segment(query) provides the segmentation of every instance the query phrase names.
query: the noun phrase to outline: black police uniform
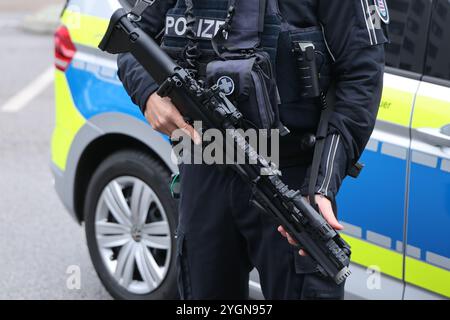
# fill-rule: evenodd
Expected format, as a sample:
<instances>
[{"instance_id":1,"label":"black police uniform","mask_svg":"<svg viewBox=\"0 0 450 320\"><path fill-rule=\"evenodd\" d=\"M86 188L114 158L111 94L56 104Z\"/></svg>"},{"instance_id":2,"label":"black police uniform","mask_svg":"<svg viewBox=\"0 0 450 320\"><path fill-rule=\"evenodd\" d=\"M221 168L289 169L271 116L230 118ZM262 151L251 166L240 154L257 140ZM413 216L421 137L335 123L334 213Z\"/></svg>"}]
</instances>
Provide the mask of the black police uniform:
<instances>
[{"instance_id":1,"label":"black police uniform","mask_svg":"<svg viewBox=\"0 0 450 320\"><path fill-rule=\"evenodd\" d=\"M386 30L388 11L384 0L268 0L267 17L261 43L271 53L277 75L277 82L281 100L280 109L281 121L293 132L282 140L280 153L283 179L290 187L300 189L306 196L313 152L301 151L298 146L300 136L316 131L320 117L320 108L310 100L298 96L298 84L293 73L295 66L290 47L283 39L286 35L291 39L310 40L322 51L327 67L322 73L322 87L334 82L335 100L333 112L329 120L329 126L315 191L327 197L335 204L335 198L343 180L360 157L373 130L381 97L384 68L384 45L387 41ZM216 166L198 165L181 165L181 187L178 236L179 287L182 298L187 299L248 299L249 272L255 267L259 272L263 295L269 299L342 299L344 294L344 284L339 286L318 274L314 262L308 257L301 257L277 231L277 223L270 217L263 215L250 205L251 191L236 174L228 170L219 170ZM156 84L130 54L122 54L118 58L119 75L134 103L144 109L149 96L157 90ZM159 1L144 14L141 26L152 36L167 44L172 37L165 18L185 1ZM268 22L271 16L278 18L285 29L275 35ZM198 6L217 3L218 7L226 0L195 0ZM383 19L374 19L377 14Z\"/></svg>"}]
</instances>

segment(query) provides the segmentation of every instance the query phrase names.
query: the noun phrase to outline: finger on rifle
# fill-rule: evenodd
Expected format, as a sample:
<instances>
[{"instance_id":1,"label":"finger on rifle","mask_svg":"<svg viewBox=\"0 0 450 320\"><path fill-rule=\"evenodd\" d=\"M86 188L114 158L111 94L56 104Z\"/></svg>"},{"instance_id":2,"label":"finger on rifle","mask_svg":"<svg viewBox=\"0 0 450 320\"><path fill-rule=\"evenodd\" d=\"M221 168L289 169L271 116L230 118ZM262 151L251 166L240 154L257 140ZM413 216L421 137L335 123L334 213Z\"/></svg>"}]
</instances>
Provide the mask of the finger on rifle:
<instances>
[{"instance_id":1,"label":"finger on rifle","mask_svg":"<svg viewBox=\"0 0 450 320\"><path fill-rule=\"evenodd\" d=\"M185 121L181 115L182 114L176 114L174 118L175 123L178 128L182 130L185 134L187 134L196 145L200 145L201 143L201 138L198 132L190 125Z\"/></svg>"},{"instance_id":2,"label":"finger on rifle","mask_svg":"<svg viewBox=\"0 0 450 320\"><path fill-rule=\"evenodd\" d=\"M171 138L172 138L173 133L179 128L177 126L171 123L167 123L165 126L158 130L162 133L165 134Z\"/></svg>"},{"instance_id":3,"label":"finger on rifle","mask_svg":"<svg viewBox=\"0 0 450 320\"><path fill-rule=\"evenodd\" d=\"M320 212L327 222L336 230L343 230L344 228L339 222L334 214L331 204L332 203L321 201L319 203Z\"/></svg>"},{"instance_id":4,"label":"finger on rifle","mask_svg":"<svg viewBox=\"0 0 450 320\"><path fill-rule=\"evenodd\" d=\"M277 230L278 230L278 233L279 231L281 235L285 238L287 238L287 233L283 227L281 226L279 226Z\"/></svg>"},{"instance_id":5,"label":"finger on rifle","mask_svg":"<svg viewBox=\"0 0 450 320\"><path fill-rule=\"evenodd\" d=\"M296 240L289 235L289 233L287 233L287 237L289 244L294 245L292 246L297 246L298 244Z\"/></svg>"}]
</instances>

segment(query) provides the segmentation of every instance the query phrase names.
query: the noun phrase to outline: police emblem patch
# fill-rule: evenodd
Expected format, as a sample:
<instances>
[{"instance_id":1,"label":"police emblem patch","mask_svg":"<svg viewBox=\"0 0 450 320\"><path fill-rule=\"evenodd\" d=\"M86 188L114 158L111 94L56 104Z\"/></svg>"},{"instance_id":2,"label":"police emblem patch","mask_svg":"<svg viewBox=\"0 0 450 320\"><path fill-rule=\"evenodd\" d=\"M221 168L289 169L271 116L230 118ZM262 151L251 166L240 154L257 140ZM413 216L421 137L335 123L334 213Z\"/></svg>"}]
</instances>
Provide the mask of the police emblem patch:
<instances>
[{"instance_id":1,"label":"police emblem patch","mask_svg":"<svg viewBox=\"0 0 450 320\"><path fill-rule=\"evenodd\" d=\"M380 18L384 23L389 24L390 18L388 7L386 1L387 0L374 0L375 4L376 10Z\"/></svg>"},{"instance_id":2,"label":"police emblem patch","mask_svg":"<svg viewBox=\"0 0 450 320\"><path fill-rule=\"evenodd\" d=\"M227 76L223 76L217 81L217 85L226 96L232 95L235 89L235 84L232 78L231 78Z\"/></svg>"}]
</instances>

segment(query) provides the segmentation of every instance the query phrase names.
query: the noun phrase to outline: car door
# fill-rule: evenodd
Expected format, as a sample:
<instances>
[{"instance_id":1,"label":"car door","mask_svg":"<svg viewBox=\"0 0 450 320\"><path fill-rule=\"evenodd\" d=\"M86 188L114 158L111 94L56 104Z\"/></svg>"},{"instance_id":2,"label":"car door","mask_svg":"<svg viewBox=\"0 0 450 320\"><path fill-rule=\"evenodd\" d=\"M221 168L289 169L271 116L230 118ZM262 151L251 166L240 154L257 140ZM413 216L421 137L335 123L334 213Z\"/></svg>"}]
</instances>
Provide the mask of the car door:
<instances>
[{"instance_id":1,"label":"car door","mask_svg":"<svg viewBox=\"0 0 450 320\"><path fill-rule=\"evenodd\" d=\"M419 298L429 296L423 291L417 288L423 288L450 298L450 0L434 0L427 47L426 62L423 80L420 85L414 108L412 123L412 132L411 159L409 189L409 207L408 214L405 280L408 284L405 298Z\"/></svg>"},{"instance_id":2,"label":"car door","mask_svg":"<svg viewBox=\"0 0 450 320\"><path fill-rule=\"evenodd\" d=\"M404 280L403 268L404 254L402 245L405 237L405 217L407 210L407 201L409 157L411 140L410 135L411 116L417 91L422 77L431 5L430 0L389 0L390 17L390 43L386 48L386 69L383 96L375 130L361 159L366 166L358 180L346 179L338 197L339 217L346 227L344 236L352 246L353 275L349 280L347 286L348 291L362 297L372 299L399 299L403 298Z\"/></svg>"}]
</instances>

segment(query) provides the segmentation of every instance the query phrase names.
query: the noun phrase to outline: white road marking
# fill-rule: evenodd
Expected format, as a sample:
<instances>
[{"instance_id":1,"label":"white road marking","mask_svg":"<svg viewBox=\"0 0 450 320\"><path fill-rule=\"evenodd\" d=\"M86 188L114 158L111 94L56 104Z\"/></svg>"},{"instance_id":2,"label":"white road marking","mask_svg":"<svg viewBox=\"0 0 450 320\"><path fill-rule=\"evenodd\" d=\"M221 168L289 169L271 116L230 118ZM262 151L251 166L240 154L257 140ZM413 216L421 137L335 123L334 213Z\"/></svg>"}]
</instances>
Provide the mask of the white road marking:
<instances>
[{"instance_id":1,"label":"white road marking","mask_svg":"<svg viewBox=\"0 0 450 320\"><path fill-rule=\"evenodd\" d=\"M32 102L32 100L40 94L53 82L54 78L54 71L53 67L46 70L38 77L18 93L9 99L0 109L0 111L9 113L18 112Z\"/></svg>"}]
</instances>

